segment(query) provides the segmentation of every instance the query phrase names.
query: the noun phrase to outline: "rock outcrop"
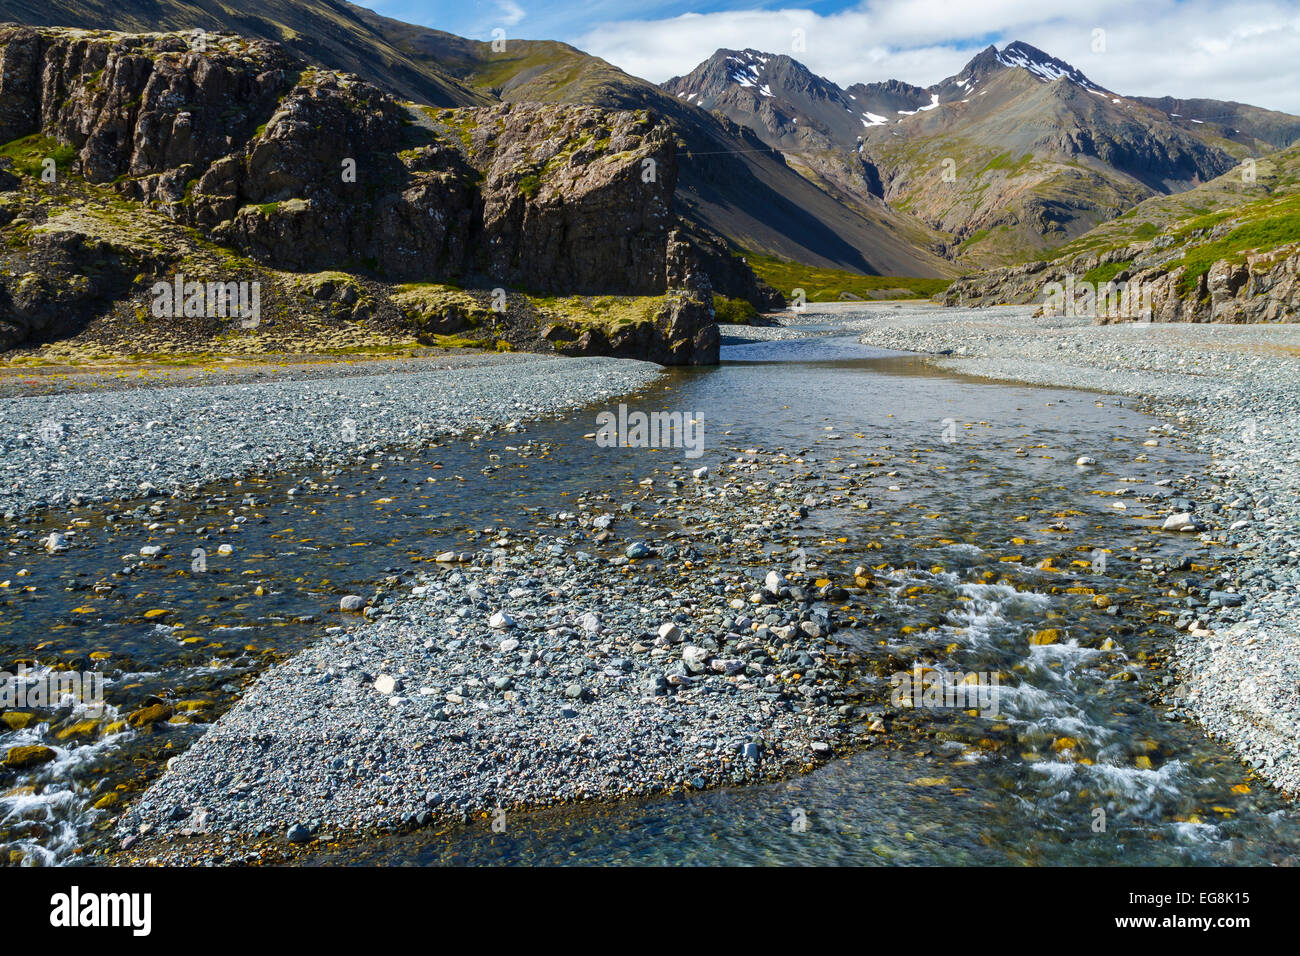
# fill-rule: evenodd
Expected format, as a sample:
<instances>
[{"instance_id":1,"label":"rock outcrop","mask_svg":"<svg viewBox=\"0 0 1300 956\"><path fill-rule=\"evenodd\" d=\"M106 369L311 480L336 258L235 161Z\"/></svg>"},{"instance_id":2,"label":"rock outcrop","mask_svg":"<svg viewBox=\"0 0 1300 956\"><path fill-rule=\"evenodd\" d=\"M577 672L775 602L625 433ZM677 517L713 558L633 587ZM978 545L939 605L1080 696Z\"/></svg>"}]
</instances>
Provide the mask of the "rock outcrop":
<instances>
[{"instance_id":1,"label":"rock outcrop","mask_svg":"<svg viewBox=\"0 0 1300 956\"><path fill-rule=\"evenodd\" d=\"M411 106L350 75L309 69L274 43L211 33L196 41L184 34L133 35L63 29L8 27L0 29L0 144L39 134L76 151L70 169L90 183L106 185L264 266L298 272L343 270L390 282L452 282L479 288L517 288L540 294L658 296L679 288L662 319L625 340L588 343L594 349L677 362L717 361L711 301L693 291L692 273L716 273L717 285L767 308L778 299L721 242L697 229L682 248L672 201L678 171L675 142L669 127L648 111L532 104L446 110ZM30 336L51 335L49 322L26 322ZM98 282L87 293L101 297L116 292L113 282ZM0 291L0 303L20 300L13 282ZM651 326L663 341L645 340Z\"/></svg>"},{"instance_id":2,"label":"rock outcrop","mask_svg":"<svg viewBox=\"0 0 1300 956\"><path fill-rule=\"evenodd\" d=\"M1300 321L1300 243L1246 252L1213 261L1204 272L1185 261L1182 248L1154 243L1135 244L1106 252L1085 254L1055 262L1040 261L981 273L955 281L940 298L945 305L970 307L1009 304L1043 303L1045 311L1091 317L1102 323L1125 321L1253 323Z\"/></svg>"}]
</instances>

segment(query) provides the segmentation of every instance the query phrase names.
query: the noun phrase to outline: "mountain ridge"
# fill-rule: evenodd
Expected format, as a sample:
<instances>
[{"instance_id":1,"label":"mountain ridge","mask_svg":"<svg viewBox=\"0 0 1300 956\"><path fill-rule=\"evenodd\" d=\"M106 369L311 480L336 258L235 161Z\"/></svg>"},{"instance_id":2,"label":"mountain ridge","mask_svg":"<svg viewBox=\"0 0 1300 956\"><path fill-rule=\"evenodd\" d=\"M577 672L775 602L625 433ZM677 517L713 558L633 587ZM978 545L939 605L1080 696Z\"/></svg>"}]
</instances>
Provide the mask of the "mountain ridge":
<instances>
[{"instance_id":1,"label":"mountain ridge","mask_svg":"<svg viewBox=\"0 0 1300 956\"><path fill-rule=\"evenodd\" d=\"M1151 195L1181 191L1223 173L1244 155L1263 153L1300 137L1300 118L1237 104L1209 100L1187 101L1213 118L1186 121L1154 102L1114 94L1073 66L1019 40L998 49L990 44L957 73L925 88L897 80L840 87L787 55L721 48L689 73L666 81L663 87L681 99L716 111L749 128L797 165L805 155L821 157L811 176L862 201L880 200L945 237L944 255L968 266L994 265L1025 258L1070 240Z\"/></svg>"}]
</instances>

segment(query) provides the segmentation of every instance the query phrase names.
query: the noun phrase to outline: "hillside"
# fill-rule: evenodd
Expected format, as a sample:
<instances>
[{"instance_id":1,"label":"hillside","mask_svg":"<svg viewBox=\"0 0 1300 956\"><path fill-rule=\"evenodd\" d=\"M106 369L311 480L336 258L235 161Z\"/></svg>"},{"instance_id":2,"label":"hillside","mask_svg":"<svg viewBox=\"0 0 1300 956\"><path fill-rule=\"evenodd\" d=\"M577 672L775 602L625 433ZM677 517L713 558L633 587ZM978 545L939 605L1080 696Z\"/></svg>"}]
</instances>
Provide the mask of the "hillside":
<instances>
[{"instance_id":1,"label":"hillside","mask_svg":"<svg viewBox=\"0 0 1300 956\"><path fill-rule=\"evenodd\" d=\"M1300 144L1259 159L1252 168L1244 164L1221 177L1179 195L1153 197L1054 252L1049 259L967 276L950 286L942 300L951 305L984 305L1044 301L1049 283L1071 283L1083 297L1087 282L1096 294L1109 282L1148 297L1151 318L1157 321L1210 321L1223 322L1296 321L1300 304ZM1101 320L1142 317L1129 310L1111 316L1102 311Z\"/></svg>"},{"instance_id":2,"label":"hillside","mask_svg":"<svg viewBox=\"0 0 1300 956\"><path fill-rule=\"evenodd\" d=\"M804 171L741 125L729 123L603 61L559 42L510 40L505 52L494 52L489 44L387 19L368 11L359 11L370 26L410 57L433 63L476 92L508 102L584 103L619 109L647 109L666 118L679 135L680 171L677 202L685 217L727 238L733 247L817 266L835 267L868 274L950 277L958 271L935 252L938 237L910 217L900 217L881 202L866 202L799 173Z\"/></svg>"},{"instance_id":3,"label":"hillside","mask_svg":"<svg viewBox=\"0 0 1300 956\"><path fill-rule=\"evenodd\" d=\"M895 215L906 214L942 238L944 255L969 266L1021 261L1072 239L1150 196L1181 192L1228 171L1240 157L1269 151L1300 138L1300 118L1216 100L1152 101L1123 97L1101 87L1075 67L1021 42L1000 50L989 46L959 73L925 89L895 80L840 88L789 57L752 50L720 50L686 76L669 80L663 87L681 100L715 111L751 129L812 177L865 203L884 201Z\"/></svg>"},{"instance_id":4,"label":"hillside","mask_svg":"<svg viewBox=\"0 0 1300 956\"><path fill-rule=\"evenodd\" d=\"M233 31L251 37L278 41L313 65L353 73L418 104L452 107L479 106L495 102L536 102L591 105L612 109L649 109L667 118L679 135L682 167L676 205L695 231L722 235L732 251L752 250L786 259L867 274L954 276L958 270L937 253L940 238L914 220L809 181L747 131L680 103L655 86L562 43L510 39L505 53L492 52L490 45L386 18L365 8L333 0L274 0L256 5L256 12L238 12L214 0L125 0L121 3L104 0L6 0L4 17L21 23L135 31L196 28Z\"/></svg>"},{"instance_id":5,"label":"hillside","mask_svg":"<svg viewBox=\"0 0 1300 956\"><path fill-rule=\"evenodd\" d=\"M437 106L487 105L491 98L466 88L432 64L410 58L393 46L364 20L360 9L340 0L257 0L256 4L236 5L214 0L5 0L0 7L0 20L34 26L65 26L133 33L196 30L237 33L245 37L280 43L298 57L314 65L354 73L405 98Z\"/></svg>"}]
</instances>

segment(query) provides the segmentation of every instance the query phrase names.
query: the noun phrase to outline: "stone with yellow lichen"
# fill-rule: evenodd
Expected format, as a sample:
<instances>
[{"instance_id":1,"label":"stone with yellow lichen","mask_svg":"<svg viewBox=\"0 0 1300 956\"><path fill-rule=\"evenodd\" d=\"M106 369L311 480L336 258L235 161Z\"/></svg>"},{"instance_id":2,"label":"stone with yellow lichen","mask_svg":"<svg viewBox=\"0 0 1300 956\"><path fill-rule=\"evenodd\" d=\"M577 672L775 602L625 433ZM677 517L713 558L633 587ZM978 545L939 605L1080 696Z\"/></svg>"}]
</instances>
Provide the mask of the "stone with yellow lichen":
<instances>
[{"instance_id":1,"label":"stone with yellow lichen","mask_svg":"<svg viewBox=\"0 0 1300 956\"><path fill-rule=\"evenodd\" d=\"M41 765L57 758L57 753L51 748L38 745L11 747L2 761L3 765L12 769L22 769Z\"/></svg>"}]
</instances>

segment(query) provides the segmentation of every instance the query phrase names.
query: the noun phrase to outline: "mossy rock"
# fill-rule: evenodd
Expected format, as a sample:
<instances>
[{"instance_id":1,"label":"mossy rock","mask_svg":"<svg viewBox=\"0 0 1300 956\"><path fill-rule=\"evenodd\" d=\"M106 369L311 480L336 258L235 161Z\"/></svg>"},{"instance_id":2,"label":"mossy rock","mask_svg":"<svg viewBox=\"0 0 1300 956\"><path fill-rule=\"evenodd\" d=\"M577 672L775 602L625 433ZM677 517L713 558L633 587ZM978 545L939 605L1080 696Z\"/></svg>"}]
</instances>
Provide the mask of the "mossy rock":
<instances>
[{"instance_id":1,"label":"mossy rock","mask_svg":"<svg viewBox=\"0 0 1300 956\"><path fill-rule=\"evenodd\" d=\"M331 270L299 277L296 282L300 290L316 300L336 300L350 305L366 297L365 288L349 273Z\"/></svg>"},{"instance_id":2,"label":"mossy rock","mask_svg":"<svg viewBox=\"0 0 1300 956\"><path fill-rule=\"evenodd\" d=\"M24 729L30 725L36 719L36 715L30 712L14 711L9 711L0 716L0 720L11 730L19 730Z\"/></svg>"},{"instance_id":3,"label":"mossy rock","mask_svg":"<svg viewBox=\"0 0 1300 956\"><path fill-rule=\"evenodd\" d=\"M101 721L93 719L85 719L73 723L59 729L54 736L59 740L65 740L75 737L83 737L92 738L98 735Z\"/></svg>"},{"instance_id":4,"label":"mossy rock","mask_svg":"<svg viewBox=\"0 0 1300 956\"><path fill-rule=\"evenodd\" d=\"M169 719L173 712L169 705L158 703L141 709L131 713L127 718L127 723L130 727L139 728L151 725Z\"/></svg>"},{"instance_id":5,"label":"mossy rock","mask_svg":"<svg viewBox=\"0 0 1300 956\"><path fill-rule=\"evenodd\" d=\"M437 284L409 284L401 286L391 300L412 327L424 332L448 335L479 325L491 318L492 310L472 294L452 286Z\"/></svg>"},{"instance_id":6,"label":"mossy rock","mask_svg":"<svg viewBox=\"0 0 1300 956\"><path fill-rule=\"evenodd\" d=\"M14 769L22 769L42 765L56 759L57 753L51 748L39 745L11 747L2 762L4 766Z\"/></svg>"}]
</instances>

